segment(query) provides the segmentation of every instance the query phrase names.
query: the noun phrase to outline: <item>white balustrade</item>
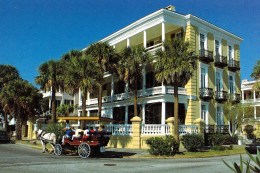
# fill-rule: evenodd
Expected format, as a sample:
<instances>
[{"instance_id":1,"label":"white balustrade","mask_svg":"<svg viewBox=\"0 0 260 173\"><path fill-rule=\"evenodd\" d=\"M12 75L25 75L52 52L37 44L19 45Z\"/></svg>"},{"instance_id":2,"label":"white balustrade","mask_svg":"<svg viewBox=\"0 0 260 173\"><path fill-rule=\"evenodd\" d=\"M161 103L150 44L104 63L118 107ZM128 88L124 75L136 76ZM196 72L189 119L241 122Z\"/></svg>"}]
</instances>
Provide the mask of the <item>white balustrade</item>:
<instances>
[{"instance_id":1,"label":"white balustrade","mask_svg":"<svg viewBox=\"0 0 260 173\"><path fill-rule=\"evenodd\" d=\"M142 124L141 127L141 134L144 135L169 135L170 133L170 127L168 125L162 124Z\"/></svg>"},{"instance_id":2,"label":"white balustrade","mask_svg":"<svg viewBox=\"0 0 260 173\"><path fill-rule=\"evenodd\" d=\"M194 125L179 125L179 135L191 134L196 133L194 134L198 134L198 126Z\"/></svg>"},{"instance_id":3,"label":"white balustrade","mask_svg":"<svg viewBox=\"0 0 260 173\"><path fill-rule=\"evenodd\" d=\"M107 124L105 127L107 130L108 131L112 133L112 135L118 135L123 136L128 135L132 135L132 125L130 124Z\"/></svg>"}]
</instances>

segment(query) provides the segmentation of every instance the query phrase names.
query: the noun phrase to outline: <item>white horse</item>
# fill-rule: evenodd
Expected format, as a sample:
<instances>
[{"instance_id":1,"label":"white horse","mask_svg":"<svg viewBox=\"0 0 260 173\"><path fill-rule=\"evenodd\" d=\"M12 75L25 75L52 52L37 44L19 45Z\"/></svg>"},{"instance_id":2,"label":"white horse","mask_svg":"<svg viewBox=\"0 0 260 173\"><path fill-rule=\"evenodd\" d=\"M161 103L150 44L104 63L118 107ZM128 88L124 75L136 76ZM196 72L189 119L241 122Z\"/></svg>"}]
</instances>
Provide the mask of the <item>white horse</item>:
<instances>
[{"instance_id":1,"label":"white horse","mask_svg":"<svg viewBox=\"0 0 260 173\"><path fill-rule=\"evenodd\" d=\"M53 149L53 151L56 143L56 135L53 133L47 133L43 131L45 130L40 129L39 128L37 132L37 136L40 140L42 145L43 151L42 150L43 154L45 151L49 151L46 148L46 144L49 143L50 143Z\"/></svg>"}]
</instances>

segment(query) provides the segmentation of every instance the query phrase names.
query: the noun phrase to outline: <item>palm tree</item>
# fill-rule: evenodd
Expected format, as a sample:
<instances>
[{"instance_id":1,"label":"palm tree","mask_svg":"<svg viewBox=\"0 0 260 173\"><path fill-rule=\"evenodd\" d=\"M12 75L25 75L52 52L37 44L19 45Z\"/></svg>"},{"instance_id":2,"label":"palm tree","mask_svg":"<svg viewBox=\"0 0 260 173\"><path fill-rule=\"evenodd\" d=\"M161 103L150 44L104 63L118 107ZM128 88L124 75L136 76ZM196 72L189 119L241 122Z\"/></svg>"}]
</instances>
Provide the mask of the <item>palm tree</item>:
<instances>
[{"instance_id":1,"label":"palm tree","mask_svg":"<svg viewBox=\"0 0 260 173\"><path fill-rule=\"evenodd\" d=\"M260 80L260 61L259 59L253 69L253 73L252 71L251 76L254 80ZM254 89L258 91L260 91L260 81L258 81L254 84L253 89Z\"/></svg>"},{"instance_id":2,"label":"palm tree","mask_svg":"<svg viewBox=\"0 0 260 173\"><path fill-rule=\"evenodd\" d=\"M119 78L123 80L124 82L128 84L129 89L133 92L134 110L134 116L138 116L137 105L137 94L139 82L141 81L142 77L142 72L145 67L146 64L150 63L150 57L149 53L146 52L144 47L140 46L134 46L132 47L127 47L121 52L121 56L119 61L118 70Z\"/></svg>"},{"instance_id":3,"label":"palm tree","mask_svg":"<svg viewBox=\"0 0 260 173\"><path fill-rule=\"evenodd\" d=\"M98 97L98 114L99 118L101 118L102 104L102 100L103 92L102 87L104 83L103 75L106 71L107 72L114 74L115 73L115 69L117 66L117 61L118 63L117 57L118 57L115 52L114 48L111 46L106 42L98 42L93 44L92 44L85 50L86 54L87 54L93 57L95 62L98 64L98 69L100 74L102 74L98 80L97 78L97 83L99 88Z\"/></svg>"},{"instance_id":4,"label":"palm tree","mask_svg":"<svg viewBox=\"0 0 260 173\"><path fill-rule=\"evenodd\" d=\"M19 73L17 69L14 67L10 65L0 65L0 91L2 87L9 82L16 79L20 79Z\"/></svg>"},{"instance_id":5,"label":"palm tree","mask_svg":"<svg viewBox=\"0 0 260 173\"><path fill-rule=\"evenodd\" d=\"M66 61L66 68L64 81L65 85L65 89L69 91L69 92L73 94L77 93L80 88L82 95L81 94L82 101L82 116L86 118L86 101L88 92L92 92L93 87L95 82L96 82L95 78L101 78L98 76L104 76L98 72L98 68L97 65L91 56L87 55L83 52L78 51L76 54L74 50L74 54L69 54L71 55L69 59L67 60ZM84 126L84 124L82 120L81 122L81 128L85 127Z\"/></svg>"},{"instance_id":6,"label":"palm tree","mask_svg":"<svg viewBox=\"0 0 260 173\"><path fill-rule=\"evenodd\" d=\"M36 77L35 82L40 85L41 89L45 90L51 90L51 94L52 114L52 122L56 123L57 119L56 118L56 91L63 88L63 82L61 77L63 73L61 66L61 63L58 61L52 60L50 60L40 65L39 70L39 76Z\"/></svg>"},{"instance_id":7,"label":"palm tree","mask_svg":"<svg viewBox=\"0 0 260 173\"><path fill-rule=\"evenodd\" d=\"M40 108L39 103L42 96L38 93L38 90L26 81L19 79L8 83L8 84L3 87L0 93L0 99L2 104L12 108L12 109L14 113L14 117L16 120L16 125L17 139L21 139L21 132L22 122L24 122L28 120L28 118L32 117L36 114L36 110Z\"/></svg>"},{"instance_id":8,"label":"palm tree","mask_svg":"<svg viewBox=\"0 0 260 173\"><path fill-rule=\"evenodd\" d=\"M18 70L14 67L10 65L0 65L0 90L11 81L18 79L20 79L20 76ZM3 105L2 106L0 102L0 109L2 109L4 113L5 123L5 128L6 132L8 130L7 125L8 127L7 114L8 113L10 114L12 112L12 108L7 104Z\"/></svg>"},{"instance_id":9,"label":"palm tree","mask_svg":"<svg viewBox=\"0 0 260 173\"><path fill-rule=\"evenodd\" d=\"M192 75L196 68L196 58L193 56L194 52L190 48L188 43L181 39L172 39L174 40L169 40L163 43L164 50L159 50L155 52L156 58L156 62L153 64L155 72L155 77L157 81L162 83L166 85L173 85L174 89L174 120L175 118L174 125L174 136L178 143L179 141L178 118L178 87L184 87L191 78Z\"/></svg>"}]
</instances>

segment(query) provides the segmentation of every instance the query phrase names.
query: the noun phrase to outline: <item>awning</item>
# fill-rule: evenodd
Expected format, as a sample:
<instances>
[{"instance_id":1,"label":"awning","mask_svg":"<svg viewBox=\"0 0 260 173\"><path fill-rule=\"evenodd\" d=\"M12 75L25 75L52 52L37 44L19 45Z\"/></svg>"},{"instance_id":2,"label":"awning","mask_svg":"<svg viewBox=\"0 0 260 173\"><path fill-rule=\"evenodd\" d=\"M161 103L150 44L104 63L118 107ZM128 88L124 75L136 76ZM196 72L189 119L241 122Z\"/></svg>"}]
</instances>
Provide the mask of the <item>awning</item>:
<instances>
[{"instance_id":1,"label":"awning","mask_svg":"<svg viewBox=\"0 0 260 173\"><path fill-rule=\"evenodd\" d=\"M68 116L66 117L57 117L58 120L77 120L82 121L80 120L85 121L113 121L112 119L106 118L100 117L102 118L96 117L86 117L72 116Z\"/></svg>"}]
</instances>

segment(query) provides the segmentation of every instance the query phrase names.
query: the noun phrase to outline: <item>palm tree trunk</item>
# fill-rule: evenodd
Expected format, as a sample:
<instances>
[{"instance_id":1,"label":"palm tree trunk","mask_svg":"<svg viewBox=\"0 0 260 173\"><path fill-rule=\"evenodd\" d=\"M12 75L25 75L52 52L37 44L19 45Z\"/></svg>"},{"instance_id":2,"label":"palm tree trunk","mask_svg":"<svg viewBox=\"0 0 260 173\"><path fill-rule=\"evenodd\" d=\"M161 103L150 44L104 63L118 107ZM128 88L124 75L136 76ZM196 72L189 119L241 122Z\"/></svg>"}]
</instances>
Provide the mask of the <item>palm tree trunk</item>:
<instances>
[{"instance_id":1,"label":"palm tree trunk","mask_svg":"<svg viewBox=\"0 0 260 173\"><path fill-rule=\"evenodd\" d=\"M178 86L174 86L174 137L179 144L179 124L178 109Z\"/></svg>"},{"instance_id":2,"label":"palm tree trunk","mask_svg":"<svg viewBox=\"0 0 260 173\"><path fill-rule=\"evenodd\" d=\"M52 86L52 101L51 99L52 105L52 122L55 123L57 122L56 115L56 88Z\"/></svg>"},{"instance_id":3,"label":"palm tree trunk","mask_svg":"<svg viewBox=\"0 0 260 173\"><path fill-rule=\"evenodd\" d=\"M98 94L99 92L98 97L98 113L99 121L101 119L102 107L102 97L103 93L102 84L99 88L99 90Z\"/></svg>"},{"instance_id":4,"label":"palm tree trunk","mask_svg":"<svg viewBox=\"0 0 260 173\"><path fill-rule=\"evenodd\" d=\"M5 126L5 130L8 134L9 130L8 127L7 114L8 113L4 112Z\"/></svg>"},{"instance_id":5,"label":"palm tree trunk","mask_svg":"<svg viewBox=\"0 0 260 173\"><path fill-rule=\"evenodd\" d=\"M21 114L20 109L20 107L19 106L15 108L15 112L16 122L16 130L15 128L16 134L16 138L17 140L21 140L22 138L22 133L21 135L22 127L22 123L20 115L21 117L20 112Z\"/></svg>"},{"instance_id":6,"label":"palm tree trunk","mask_svg":"<svg viewBox=\"0 0 260 173\"><path fill-rule=\"evenodd\" d=\"M134 116L138 116L137 103L137 87L134 91Z\"/></svg>"},{"instance_id":7,"label":"palm tree trunk","mask_svg":"<svg viewBox=\"0 0 260 173\"><path fill-rule=\"evenodd\" d=\"M82 96L82 117L86 117L86 103L87 93L85 90ZM85 125L85 121L80 121L80 128L83 129Z\"/></svg>"}]
</instances>

